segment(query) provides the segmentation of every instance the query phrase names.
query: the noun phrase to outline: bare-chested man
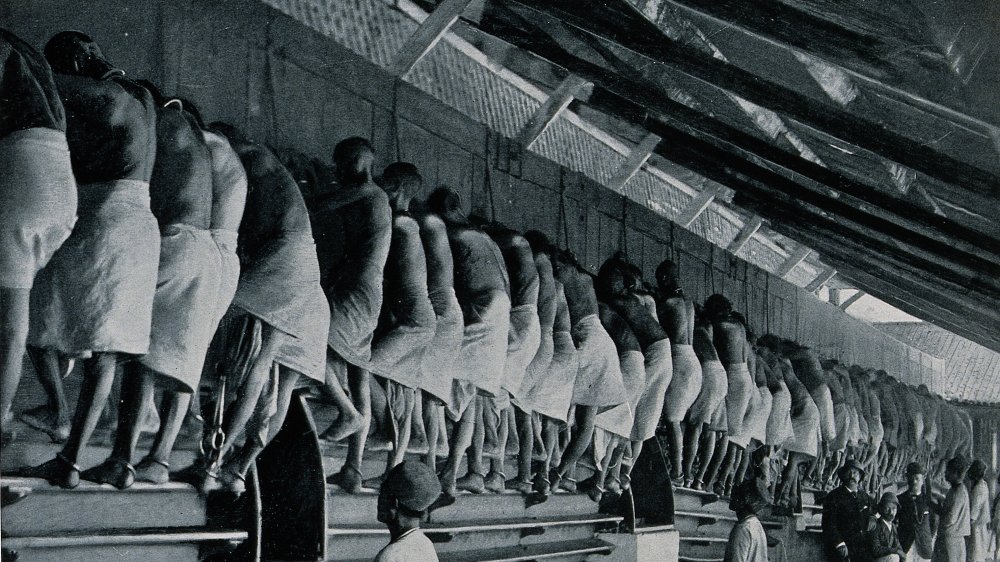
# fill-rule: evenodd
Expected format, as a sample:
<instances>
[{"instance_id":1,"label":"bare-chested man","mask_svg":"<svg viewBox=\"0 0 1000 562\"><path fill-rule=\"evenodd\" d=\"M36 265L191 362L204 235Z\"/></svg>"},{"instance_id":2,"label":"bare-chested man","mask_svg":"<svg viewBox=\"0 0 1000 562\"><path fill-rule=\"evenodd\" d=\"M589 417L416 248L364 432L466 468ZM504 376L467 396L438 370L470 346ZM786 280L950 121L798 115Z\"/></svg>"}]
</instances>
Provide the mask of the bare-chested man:
<instances>
[{"instance_id":1,"label":"bare-chested man","mask_svg":"<svg viewBox=\"0 0 1000 562\"><path fill-rule=\"evenodd\" d=\"M421 187L422 180L415 166L404 161L388 165L377 181L388 197L393 213L392 237L388 257L385 265L381 319L371 346L371 359L366 366L385 393L385 406L378 413L392 429L393 445L388 454L385 474L365 482L365 487L378 488L390 470L402 462L411 440L413 411L422 382L421 367L426 346L435 337L436 315L428 294L427 275L427 262L417 220L410 212L410 203Z\"/></svg>"},{"instance_id":2,"label":"bare-chested man","mask_svg":"<svg viewBox=\"0 0 1000 562\"><path fill-rule=\"evenodd\" d=\"M219 486L238 494L245 490L245 477L256 458L274 435L270 428L280 429L300 375L317 384L324 379L324 344L329 326L329 311L320 284L320 275L308 212L295 181L271 151L251 141L235 128L221 123L214 123L208 128L225 136L243 164L249 186L238 239L241 270L238 286L224 325L229 332L230 357L226 371L228 388L237 388L236 399L228 408L222 428L226 437L220 448L181 472L178 478L192 483L205 492ZM234 449L245 431L246 439L241 447Z\"/></svg>"},{"instance_id":3,"label":"bare-chested man","mask_svg":"<svg viewBox=\"0 0 1000 562\"><path fill-rule=\"evenodd\" d=\"M624 403L628 400L614 342L601 324L598 314L598 303L593 278L581 268L570 252L564 251L554 255L554 275L563 285L567 300L572 327L572 336L577 349L578 366L572 401L576 409L576 425L558 467L550 472L550 487L553 492L562 487L574 492L576 483L570 473L591 442L593 435L595 418L598 413Z\"/></svg>"},{"instance_id":4,"label":"bare-chested man","mask_svg":"<svg viewBox=\"0 0 1000 562\"><path fill-rule=\"evenodd\" d=\"M505 462L507 439L512 417L515 424L519 443L518 475L530 474L534 442L531 411L523 409L517 399L529 365L540 347L541 337L541 327L538 312L539 289L540 281L530 244L521 234L495 225L486 229L502 252L510 281L511 310L505 371L501 395L488 403L492 406L485 411L485 415L500 417L489 422L497 427L497 455L492 459L493 468L487 476L485 484L488 490L499 492L506 488ZM530 492L530 485L520 487L521 492ZM513 481L511 486L517 486L517 481Z\"/></svg>"},{"instance_id":5,"label":"bare-chested man","mask_svg":"<svg viewBox=\"0 0 1000 562\"><path fill-rule=\"evenodd\" d=\"M753 374L755 387L751 392L751 397L739 433L729 435L730 446L727 452L727 457L718 480L723 484L723 496L729 496L734 486L742 482L749 465L750 458L756 449L764 444L767 421L770 415L773 398L767 386L767 380L764 364L758 362L755 346L756 339L744 316L736 311L731 316L744 327L747 337L746 341L748 370Z\"/></svg>"},{"instance_id":6,"label":"bare-chested man","mask_svg":"<svg viewBox=\"0 0 1000 562\"><path fill-rule=\"evenodd\" d=\"M7 423L13 398L20 382L23 356L28 334L30 293L37 272L43 268L69 236L76 220L77 192L66 135L67 119L51 69L42 54L7 30L0 29L0 199L4 200L0 208L0 431L0 448L5 447L13 437ZM69 431L69 414L64 398L61 403L50 398L50 403L34 410L42 422L35 425L63 440Z\"/></svg>"},{"instance_id":7,"label":"bare-chested man","mask_svg":"<svg viewBox=\"0 0 1000 562\"><path fill-rule=\"evenodd\" d=\"M698 452L685 459L684 472L690 475L690 479L685 479L685 486L698 490L704 489L704 479L720 442L724 440L727 429L725 398L728 392L728 381L725 369L719 358L718 352L713 340L713 323L696 306L696 312L693 336L693 347L702 367L703 381L700 391L688 414L688 420L693 429L686 437L685 449ZM697 471L693 471L693 464L696 456L699 460Z\"/></svg>"},{"instance_id":8,"label":"bare-chested man","mask_svg":"<svg viewBox=\"0 0 1000 562\"><path fill-rule=\"evenodd\" d=\"M655 274L658 288L657 315L661 325L668 335L671 345L673 375L667 391L664 407L668 432L667 436L671 457L671 478L677 486L691 479L690 468L697 451L695 447L684 448L684 435L700 430L700 426L689 419L688 414L701 390L703 377L701 365L692 345L695 323L693 302L686 297L680 284L676 263L666 259L658 266ZM684 421L684 432L681 425Z\"/></svg>"},{"instance_id":9,"label":"bare-chested man","mask_svg":"<svg viewBox=\"0 0 1000 562\"><path fill-rule=\"evenodd\" d=\"M486 233L470 224L457 193L444 186L434 191L427 199L428 210L438 215L447 225L454 263L455 291L463 311L464 325L462 348L456 363L452 414L457 422L450 442L450 455L441 477L444 500L450 502L458 488L475 493L485 492L485 472L482 459L484 435L483 415L487 400L500 394L506 358L510 315L510 283L502 254L496 244ZM468 473L459 479L457 475L461 458L468 451Z\"/></svg>"},{"instance_id":10,"label":"bare-chested man","mask_svg":"<svg viewBox=\"0 0 1000 562\"><path fill-rule=\"evenodd\" d=\"M743 429L743 423L751 397L756 391L747 363L748 359L748 347L745 327L733 315L732 305L724 296L717 294L710 296L705 303L705 316L713 322L713 342L718 352L720 361L726 370L728 387L726 398L727 439L721 442L715 453L713 460L702 479L706 488L713 485L713 491L721 496L723 490L722 482L716 480L731 468L735 457L728 454L728 449L732 446L730 437L739 435Z\"/></svg>"},{"instance_id":11,"label":"bare-chested man","mask_svg":"<svg viewBox=\"0 0 1000 562\"><path fill-rule=\"evenodd\" d=\"M239 282L240 266L237 250L238 233L247 198L247 177L239 157L223 135L206 129L197 108L185 100L182 108L190 113L202 130L211 161L212 175L212 197L210 231L220 265L218 294L211 304L209 332L215 334L223 317L231 305ZM198 392L197 386L192 392L165 389L159 409L161 424L150 451L136 466L137 480L160 484L169 480L170 456L186 414ZM224 359L217 345L210 345L201 374L214 377Z\"/></svg>"},{"instance_id":12,"label":"bare-chested man","mask_svg":"<svg viewBox=\"0 0 1000 562\"><path fill-rule=\"evenodd\" d=\"M615 255L603 264L598 275L596 287L599 299L606 303L626 321L640 344L644 356L645 366L644 388L634 406L634 420L631 438L631 458L625 460L624 481L627 485L630 467L641 453L644 441L654 436L658 425L665 412L664 405L673 373L669 339L667 333L661 326L655 314L655 306L650 309L644 298L639 295L642 280L638 268Z\"/></svg>"},{"instance_id":13,"label":"bare-chested man","mask_svg":"<svg viewBox=\"0 0 1000 562\"><path fill-rule=\"evenodd\" d=\"M352 494L360 490L363 480L361 465L371 417L370 374L366 367L371 359L371 345L383 300L383 275L392 236L392 212L386 195L373 181L371 169L375 155L369 141L354 136L338 143L333 152L338 188L314 200L311 211L324 289L329 299L331 309L326 389L339 413L337 421L322 436L331 442L349 437L348 455L344 465L327 480Z\"/></svg>"},{"instance_id":14,"label":"bare-chested man","mask_svg":"<svg viewBox=\"0 0 1000 562\"><path fill-rule=\"evenodd\" d=\"M98 44L80 32L61 32L47 43L44 54L56 75L56 82L67 113L67 135L74 174L79 185L78 204L79 219L72 234L37 278L31 296L31 321L28 344L50 358L35 363L43 366L38 375L47 383L60 377L56 354L72 357L91 355L84 363L84 381L66 446L53 460L22 472L26 476L38 476L64 487L76 487L80 477L79 458L93 432L109 394L119 361L148 351L160 242L159 228L150 208L149 183L156 153L155 108L151 95L112 66L103 56Z\"/></svg>"},{"instance_id":15,"label":"bare-chested man","mask_svg":"<svg viewBox=\"0 0 1000 562\"><path fill-rule=\"evenodd\" d=\"M519 391L511 399L525 411L531 411L536 419L541 440L535 448L541 450L544 461L535 474L530 488L539 500L550 493L549 471L553 468L557 455L559 430L567 425L577 370L576 349L572 339L568 305L562 284L555 279L551 255L554 249L548 238L539 231L528 231L524 236L531 246L539 279L538 313L541 329L541 336L539 349L529 366ZM530 472L522 473L519 467L518 481L512 486L523 493L528 493L524 483L531 479Z\"/></svg>"},{"instance_id":16,"label":"bare-chested man","mask_svg":"<svg viewBox=\"0 0 1000 562\"><path fill-rule=\"evenodd\" d=\"M797 346L788 340L771 344L781 355L779 365L792 399L791 410L792 438L784 443L784 447L789 456L775 497L776 509L789 514L798 505L800 490L800 472L799 465L810 462L817 455L820 438L820 421L819 410L807 388L799 379L787 354Z\"/></svg>"},{"instance_id":17,"label":"bare-chested man","mask_svg":"<svg viewBox=\"0 0 1000 562\"><path fill-rule=\"evenodd\" d=\"M834 409L831 391L824 377L824 371L818 357L814 351L807 346L796 345L788 350L788 356L791 361L798 379L805 385L817 406L820 417L820 448L815 459L811 464L811 469L807 471L807 477L817 470L822 471L824 459L828 456L831 443L835 440L836 432Z\"/></svg>"}]
</instances>

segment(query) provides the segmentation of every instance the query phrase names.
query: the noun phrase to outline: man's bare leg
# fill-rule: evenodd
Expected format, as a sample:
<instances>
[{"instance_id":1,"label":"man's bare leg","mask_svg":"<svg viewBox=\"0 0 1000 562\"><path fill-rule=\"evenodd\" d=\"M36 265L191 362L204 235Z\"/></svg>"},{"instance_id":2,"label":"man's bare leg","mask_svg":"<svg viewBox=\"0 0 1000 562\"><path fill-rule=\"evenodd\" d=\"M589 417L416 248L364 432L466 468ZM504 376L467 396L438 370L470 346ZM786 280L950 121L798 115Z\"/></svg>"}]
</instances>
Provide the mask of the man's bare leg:
<instances>
[{"instance_id":1,"label":"man's bare leg","mask_svg":"<svg viewBox=\"0 0 1000 562\"><path fill-rule=\"evenodd\" d=\"M623 438L616 435L609 435L604 454L594 474L590 477L578 483L578 490L584 492L595 502L599 503L602 499L605 492L604 483L606 479L614 457L614 454L623 440Z\"/></svg>"},{"instance_id":2,"label":"man's bare leg","mask_svg":"<svg viewBox=\"0 0 1000 562\"><path fill-rule=\"evenodd\" d=\"M777 489L775 503L780 510L788 514L792 513L798 502L800 486L800 465L810 460L810 456L797 452L789 452L788 460L781 477L781 481Z\"/></svg>"},{"instance_id":3,"label":"man's bare leg","mask_svg":"<svg viewBox=\"0 0 1000 562\"><path fill-rule=\"evenodd\" d=\"M422 414L424 425L427 448L427 452L423 455L423 462L436 472L437 468L436 463L436 459L438 448L438 442L439 432L443 430L439 423L439 409L444 409L441 405L436 403L435 399L425 392L421 392L422 410Z\"/></svg>"},{"instance_id":4,"label":"man's bare leg","mask_svg":"<svg viewBox=\"0 0 1000 562\"><path fill-rule=\"evenodd\" d=\"M727 451L727 457L722 471L717 479L718 481L717 487L721 488L723 496L729 497L733 487L737 481L735 479L743 458L747 456L744 448L733 443L729 443Z\"/></svg>"},{"instance_id":5,"label":"man's bare leg","mask_svg":"<svg viewBox=\"0 0 1000 562\"><path fill-rule=\"evenodd\" d=\"M616 494L621 494L625 489L622 484L623 459L629 444L627 440L620 440L612 455L609 465L609 470L604 482L604 486L607 491Z\"/></svg>"},{"instance_id":6,"label":"man's bare leg","mask_svg":"<svg viewBox=\"0 0 1000 562\"><path fill-rule=\"evenodd\" d=\"M457 473L462 458L473 441L477 414L476 401L474 400L464 411L451 436L450 453L444 471L439 475L444 495L453 497L457 492Z\"/></svg>"},{"instance_id":7,"label":"man's bare leg","mask_svg":"<svg viewBox=\"0 0 1000 562\"><path fill-rule=\"evenodd\" d=\"M570 473L584 453L592 440L594 431L594 424L598 407L577 404L576 409L576 428L563 454L558 468L550 473L550 486L553 491L558 490L561 485L568 489L575 489L575 480Z\"/></svg>"},{"instance_id":8,"label":"man's bare leg","mask_svg":"<svg viewBox=\"0 0 1000 562\"><path fill-rule=\"evenodd\" d=\"M716 451L718 439L717 436L720 432L710 430L708 424L704 424L700 437L700 459L698 469L694 476L691 487L696 490L704 490L707 486L705 480L711 463L716 455Z\"/></svg>"},{"instance_id":9,"label":"man's bare leg","mask_svg":"<svg viewBox=\"0 0 1000 562\"><path fill-rule=\"evenodd\" d=\"M90 358L84 361L83 379L70 433L62 450L54 459L35 467L29 467L18 471L18 475L23 476L44 478L53 484L66 488L72 488L78 486L81 470L78 465L82 451L92 436L110 392L115 377L118 355L114 353L96 353Z\"/></svg>"},{"instance_id":10,"label":"man's bare leg","mask_svg":"<svg viewBox=\"0 0 1000 562\"><path fill-rule=\"evenodd\" d=\"M693 484L694 464L695 460L698 455L703 426L701 423L687 424L685 438L683 468L684 485L689 487Z\"/></svg>"},{"instance_id":11,"label":"man's bare leg","mask_svg":"<svg viewBox=\"0 0 1000 562\"><path fill-rule=\"evenodd\" d=\"M682 429L680 421L669 421L667 425L667 441L671 465L670 479L676 484L681 483L683 476L682 468L683 464L684 442Z\"/></svg>"},{"instance_id":12,"label":"man's bare leg","mask_svg":"<svg viewBox=\"0 0 1000 562\"><path fill-rule=\"evenodd\" d=\"M535 435L533 425L533 417L530 412L526 412L517 406L513 406L513 410L519 443L518 462L518 471L517 478L506 481L506 488L516 490L525 495L532 493L532 460L535 444Z\"/></svg>"},{"instance_id":13,"label":"man's bare leg","mask_svg":"<svg viewBox=\"0 0 1000 562\"><path fill-rule=\"evenodd\" d=\"M357 493L362 488L363 478L361 470L364 450L368 435L368 431L371 421L371 402L370 383L371 375L367 370L348 364L347 371L349 389L353 399L353 405L362 417L361 428L348 437L348 452L346 461L339 471L327 478L327 482L338 486L349 493Z\"/></svg>"},{"instance_id":14,"label":"man's bare leg","mask_svg":"<svg viewBox=\"0 0 1000 562\"><path fill-rule=\"evenodd\" d=\"M484 444L486 436L486 419L488 406L486 402L489 399L478 394L469 408L474 408L474 428L470 445L467 450L467 474L455 481L458 489L478 494L485 493L485 468L483 460L484 452Z\"/></svg>"},{"instance_id":15,"label":"man's bare leg","mask_svg":"<svg viewBox=\"0 0 1000 562\"><path fill-rule=\"evenodd\" d=\"M727 432L719 431L712 459L706 471L702 476L705 491L712 490L716 493L721 495L721 492L714 489L719 487L718 477L724 462L726 461L730 443L728 439Z\"/></svg>"},{"instance_id":16,"label":"man's bare leg","mask_svg":"<svg viewBox=\"0 0 1000 562\"><path fill-rule=\"evenodd\" d=\"M336 373L338 369L344 369L349 371L345 363L328 348L325 375L325 383L320 389L321 394L338 410L339 416L333 424L320 434L320 440L332 443L336 443L360 431L368 432L368 427L362 414L348 396ZM370 396L369 389L365 388L365 394Z\"/></svg>"},{"instance_id":17,"label":"man's bare leg","mask_svg":"<svg viewBox=\"0 0 1000 562\"><path fill-rule=\"evenodd\" d=\"M155 437L150 451L136 466L136 479L140 481L162 484L169 480L170 456L182 427L193 397L192 393L180 392L168 390L163 393L160 405L161 426Z\"/></svg>"},{"instance_id":18,"label":"man's bare leg","mask_svg":"<svg viewBox=\"0 0 1000 562\"><path fill-rule=\"evenodd\" d=\"M13 434L7 422L13 400L21 379L23 358L28 332L29 306L30 289L0 287L0 434L0 446L6 446L13 438Z\"/></svg>"},{"instance_id":19,"label":"man's bare leg","mask_svg":"<svg viewBox=\"0 0 1000 562\"><path fill-rule=\"evenodd\" d=\"M484 413L484 418L496 418L497 436L497 453L491 462L491 470L484 480L487 490L497 493L502 493L506 487L506 471L505 464L508 441L510 437L510 422L513 406L509 406L498 413L494 412L492 406L486 405L491 411Z\"/></svg>"},{"instance_id":20,"label":"man's bare leg","mask_svg":"<svg viewBox=\"0 0 1000 562\"><path fill-rule=\"evenodd\" d=\"M69 406L62 380L72 369L75 362L71 359L63 359L56 350L37 348L30 345L27 350L36 374L46 394L47 403L20 413L19 419L31 427L47 434L54 443L64 443L69 433L72 413Z\"/></svg>"},{"instance_id":21,"label":"man's bare leg","mask_svg":"<svg viewBox=\"0 0 1000 562\"><path fill-rule=\"evenodd\" d=\"M412 426L413 412L415 405L415 390L404 386L392 381L387 381L387 385L393 385L392 393L398 393L397 399L388 401L386 417L393 423L393 446L387 453L387 462L385 472L379 476L365 480L363 486L367 488L379 488L391 469L404 461L412 435Z\"/></svg>"},{"instance_id":22,"label":"man's bare leg","mask_svg":"<svg viewBox=\"0 0 1000 562\"><path fill-rule=\"evenodd\" d=\"M407 451L423 455L427 448L427 430L424 421L425 418L423 413L424 405L423 394L420 389L414 389L413 406L413 410L411 416L411 423L412 425L410 443Z\"/></svg>"},{"instance_id":23,"label":"man's bare leg","mask_svg":"<svg viewBox=\"0 0 1000 562\"><path fill-rule=\"evenodd\" d=\"M551 491L551 483L548 477L551 471L557 469L556 455L559 444L560 430L559 423L555 420L546 416L542 416L542 435L545 459L544 464L536 474L534 484L533 482L535 492L548 496Z\"/></svg>"}]
</instances>

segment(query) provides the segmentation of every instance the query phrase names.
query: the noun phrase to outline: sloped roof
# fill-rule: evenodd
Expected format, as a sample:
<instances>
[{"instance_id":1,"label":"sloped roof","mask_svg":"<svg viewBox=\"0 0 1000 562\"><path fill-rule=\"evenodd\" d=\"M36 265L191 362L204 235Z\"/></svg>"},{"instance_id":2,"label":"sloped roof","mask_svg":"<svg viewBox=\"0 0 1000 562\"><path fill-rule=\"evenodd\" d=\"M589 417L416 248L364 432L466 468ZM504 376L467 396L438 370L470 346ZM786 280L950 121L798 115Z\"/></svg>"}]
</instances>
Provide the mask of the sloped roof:
<instances>
[{"instance_id":1,"label":"sloped roof","mask_svg":"<svg viewBox=\"0 0 1000 562\"><path fill-rule=\"evenodd\" d=\"M943 359L945 367L944 377L934 381L934 391L949 399L982 404L1000 404L1000 354L941 328L925 322L917 323L894 323L876 324L884 331L903 342Z\"/></svg>"}]
</instances>

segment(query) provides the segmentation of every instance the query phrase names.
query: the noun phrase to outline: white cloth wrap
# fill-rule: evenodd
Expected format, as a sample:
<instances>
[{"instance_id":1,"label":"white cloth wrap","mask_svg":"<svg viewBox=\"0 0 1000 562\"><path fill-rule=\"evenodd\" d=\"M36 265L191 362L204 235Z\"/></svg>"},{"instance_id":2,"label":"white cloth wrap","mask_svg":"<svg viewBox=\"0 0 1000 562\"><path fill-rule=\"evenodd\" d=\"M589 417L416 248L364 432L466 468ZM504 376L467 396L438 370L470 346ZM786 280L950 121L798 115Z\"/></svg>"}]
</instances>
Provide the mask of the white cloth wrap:
<instances>
[{"instance_id":1,"label":"white cloth wrap","mask_svg":"<svg viewBox=\"0 0 1000 562\"><path fill-rule=\"evenodd\" d=\"M770 413L772 398L771 394L766 387L754 387L741 425L741 431L736 434L730 434L727 439L736 445L745 449L749 444L751 439L756 438L763 443L768 417Z\"/></svg>"},{"instance_id":2,"label":"white cloth wrap","mask_svg":"<svg viewBox=\"0 0 1000 562\"><path fill-rule=\"evenodd\" d=\"M747 363L743 362L731 364L725 366L728 379L728 392L726 398L726 404L728 431L729 435L740 435L743 431L743 423L751 397L756 391Z\"/></svg>"},{"instance_id":3,"label":"white cloth wrap","mask_svg":"<svg viewBox=\"0 0 1000 562\"><path fill-rule=\"evenodd\" d=\"M574 324L571 331L577 350L579 365L573 391L572 403L580 405L593 406L605 409L624 403L627 399L615 344L595 313L584 317Z\"/></svg>"},{"instance_id":4,"label":"white cloth wrap","mask_svg":"<svg viewBox=\"0 0 1000 562\"><path fill-rule=\"evenodd\" d=\"M702 363L703 383L697 398L689 411L689 420L693 423L711 423L713 416L720 407L724 409L725 401L728 390L728 380L724 366L717 360L709 360Z\"/></svg>"},{"instance_id":5,"label":"white cloth wrap","mask_svg":"<svg viewBox=\"0 0 1000 562\"><path fill-rule=\"evenodd\" d=\"M486 395L495 397L500 394L506 361L508 332L510 319L510 298L504 291L497 290L481 298L479 302L466 304L473 312L472 318L466 314L461 351L457 360L456 379L470 382Z\"/></svg>"},{"instance_id":6,"label":"white cloth wrap","mask_svg":"<svg viewBox=\"0 0 1000 562\"><path fill-rule=\"evenodd\" d=\"M628 397L628 401L598 414L595 419L595 426L626 439L630 438L634 429L636 408L642 398L643 391L646 387L646 373L647 361L643 353L639 351L627 351L619 355L619 363ZM595 453L603 453L603 449L595 445Z\"/></svg>"},{"instance_id":7,"label":"white cloth wrap","mask_svg":"<svg viewBox=\"0 0 1000 562\"><path fill-rule=\"evenodd\" d=\"M421 364L421 388L443 402L451 410L452 383L455 378L456 363L461 350L464 328L462 311L453 288L449 287L445 290L430 291L429 296L436 312L436 320L434 337L425 349Z\"/></svg>"},{"instance_id":8,"label":"white cloth wrap","mask_svg":"<svg viewBox=\"0 0 1000 562\"><path fill-rule=\"evenodd\" d=\"M669 387L667 388L664 409L667 421L676 422L683 420L699 395L703 381L702 366L695 353L692 344L672 344L671 348L673 372Z\"/></svg>"},{"instance_id":9,"label":"white cloth wrap","mask_svg":"<svg viewBox=\"0 0 1000 562\"><path fill-rule=\"evenodd\" d=\"M772 391L772 408L767 422L764 445L779 447L794 436L791 418L791 394L784 381L780 381L778 390Z\"/></svg>"},{"instance_id":10,"label":"white cloth wrap","mask_svg":"<svg viewBox=\"0 0 1000 562\"><path fill-rule=\"evenodd\" d=\"M802 411L797 416L793 415L791 420L793 433L793 437L784 443L784 448L789 451L802 453L813 457L817 455L820 438L820 417L818 408L812 398L804 400Z\"/></svg>"},{"instance_id":11,"label":"white cloth wrap","mask_svg":"<svg viewBox=\"0 0 1000 562\"><path fill-rule=\"evenodd\" d=\"M31 295L29 345L57 350L65 354L78 356L88 352L112 352L139 355L148 351L154 293L156 289L160 244L159 226L151 211L148 182L136 180L118 180L81 186L78 195L78 220L70 236L36 278Z\"/></svg>"},{"instance_id":12,"label":"white cloth wrap","mask_svg":"<svg viewBox=\"0 0 1000 562\"><path fill-rule=\"evenodd\" d=\"M537 306L533 304L525 304L511 307L505 370L502 387L510 393L512 399L517 397L526 376L527 370L538 351L541 344L541 328L539 320Z\"/></svg>"},{"instance_id":13,"label":"white cloth wrap","mask_svg":"<svg viewBox=\"0 0 1000 562\"><path fill-rule=\"evenodd\" d=\"M664 338L649 345L643 352L645 360L645 387L634 409L635 420L630 438L635 441L644 441L654 436L658 425L663 414L667 391L673 376L672 349L669 339Z\"/></svg>"},{"instance_id":14,"label":"white cloth wrap","mask_svg":"<svg viewBox=\"0 0 1000 562\"><path fill-rule=\"evenodd\" d=\"M544 377L539 377L538 382L532 391L523 395L530 400L532 410L540 414L562 422L568 422L579 366L579 357L571 333L566 331L555 331L552 337L554 349L552 359Z\"/></svg>"},{"instance_id":15,"label":"white cloth wrap","mask_svg":"<svg viewBox=\"0 0 1000 562\"><path fill-rule=\"evenodd\" d=\"M829 442L834 439L836 429L831 391L826 384L821 384L810 392L819 412L820 418L820 433L821 439L825 442Z\"/></svg>"}]
</instances>

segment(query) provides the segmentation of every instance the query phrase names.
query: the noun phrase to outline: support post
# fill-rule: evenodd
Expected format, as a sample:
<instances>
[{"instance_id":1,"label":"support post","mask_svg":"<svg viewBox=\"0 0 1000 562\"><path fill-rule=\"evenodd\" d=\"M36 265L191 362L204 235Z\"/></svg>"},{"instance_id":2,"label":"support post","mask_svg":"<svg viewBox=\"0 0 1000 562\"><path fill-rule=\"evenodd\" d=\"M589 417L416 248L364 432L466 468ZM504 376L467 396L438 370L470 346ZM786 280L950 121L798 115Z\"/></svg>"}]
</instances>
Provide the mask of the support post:
<instances>
[{"instance_id":1,"label":"support post","mask_svg":"<svg viewBox=\"0 0 1000 562\"><path fill-rule=\"evenodd\" d=\"M684 210L683 210L675 221L683 227L687 228L707 209L718 194L719 188L714 186L710 186L695 196Z\"/></svg>"},{"instance_id":2,"label":"support post","mask_svg":"<svg viewBox=\"0 0 1000 562\"><path fill-rule=\"evenodd\" d=\"M832 279L836 275L837 271L835 268L828 266L823 271L818 274L816 278L805 287L806 291L811 293L815 292Z\"/></svg>"},{"instance_id":3,"label":"support post","mask_svg":"<svg viewBox=\"0 0 1000 562\"><path fill-rule=\"evenodd\" d=\"M844 303L839 304L839 308L844 311L845 311L851 306L866 295L867 293L859 289L856 293L843 302Z\"/></svg>"},{"instance_id":4,"label":"support post","mask_svg":"<svg viewBox=\"0 0 1000 562\"><path fill-rule=\"evenodd\" d=\"M787 275L798 265L807 258L811 252L810 248L803 246L799 246L799 248L789 256L787 260L773 273L780 278L783 278Z\"/></svg>"},{"instance_id":5,"label":"support post","mask_svg":"<svg viewBox=\"0 0 1000 562\"><path fill-rule=\"evenodd\" d=\"M515 144L523 150L527 150L531 145L572 101L578 91L591 84L585 80L573 74L569 74L536 111L518 134Z\"/></svg>"},{"instance_id":6,"label":"support post","mask_svg":"<svg viewBox=\"0 0 1000 562\"><path fill-rule=\"evenodd\" d=\"M763 223L763 219L758 216L754 216L751 220L746 223L737 236L730 244L727 248L727 251L735 255L742 250L754 235L761 227Z\"/></svg>"},{"instance_id":7,"label":"support post","mask_svg":"<svg viewBox=\"0 0 1000 562\"><path fill-rule=\"evenodd\" d=\"M640 170L642 166L648 159L661 140L659 136L649 133L642 140L629 154L626 160L616 172L608 184L608 187L616 191L621 191L630 179Z\"/></svg>"},{"instance_id":8,"label":"support post","mask_svg":"<svg viewBox=\"0 0 1000 562\"><path fill-rule=\"evenodd\" d=\"M399 77L405 76L417 63L424 56L440 41L451 26L459 17L472 0L444 0L434 11L430 13L413 34L408 38L390 66L390 72Z\"/></svg>"}]
</instances>

